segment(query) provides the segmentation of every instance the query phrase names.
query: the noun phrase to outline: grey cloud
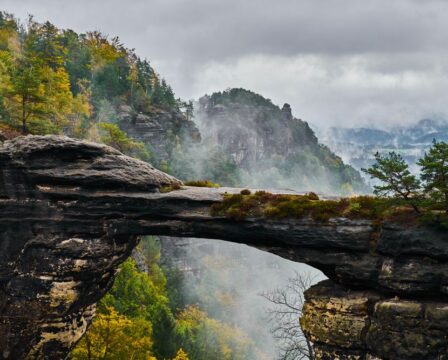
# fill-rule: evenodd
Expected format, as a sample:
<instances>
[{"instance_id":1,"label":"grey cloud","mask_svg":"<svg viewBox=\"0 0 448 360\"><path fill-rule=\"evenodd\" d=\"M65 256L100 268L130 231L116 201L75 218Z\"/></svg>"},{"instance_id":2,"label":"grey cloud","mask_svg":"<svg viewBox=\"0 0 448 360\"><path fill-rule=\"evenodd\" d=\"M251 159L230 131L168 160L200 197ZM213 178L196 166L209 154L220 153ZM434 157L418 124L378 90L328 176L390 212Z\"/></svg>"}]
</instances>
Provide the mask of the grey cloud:
<instances>
[{"instance_id":1,"label":"grey cloud","mask_svg":"<svg viewBox=\"0 0 448 360\"><path fill-rule=\"evenodd\" d=\"M293 55L314 53L329 54L345 54L375 52L413 52L431 49L444 49L446 45L448 25L445 16L448 12L448 3L443 1L381 0L284 0L280 1L264 0L235 0L231 1L203 0L188 1L184 0L137 0L124 2L120 0L98 1L93 0L65 1L47 0L1 0L4 8L35 13L41 18L46 16L76 25L81 24L88 28L103 28L112 34L120 34L139 48L148 47L153 51L152 56L181 56L194 59L211 60L257 54Z\"/></svg>"},{"instance_id":2,"label":"grey cloud","mask_svg":"<svg viewBox=\"0 0 448 360\"><path fill-rule=\"evenodd\" d=\"M237 86L246 87L270 97L278 103L287 101L294 105L296 114L315 124L344 123L348 124L411 121L432 113L448 113L443 96L448 90L447 70L448 2L441 0L230 0L82 0L72 1L50 0L0 0L0 7L25 18L28 13L35 14L38 21L49 20L62 27L68 27L80 32L98 29L113 36L118 35L127 46L135 49L139 55L149 58L173 86L176 92L184 98L193 98L214 90Z\"/></svg>"}]
</instances>

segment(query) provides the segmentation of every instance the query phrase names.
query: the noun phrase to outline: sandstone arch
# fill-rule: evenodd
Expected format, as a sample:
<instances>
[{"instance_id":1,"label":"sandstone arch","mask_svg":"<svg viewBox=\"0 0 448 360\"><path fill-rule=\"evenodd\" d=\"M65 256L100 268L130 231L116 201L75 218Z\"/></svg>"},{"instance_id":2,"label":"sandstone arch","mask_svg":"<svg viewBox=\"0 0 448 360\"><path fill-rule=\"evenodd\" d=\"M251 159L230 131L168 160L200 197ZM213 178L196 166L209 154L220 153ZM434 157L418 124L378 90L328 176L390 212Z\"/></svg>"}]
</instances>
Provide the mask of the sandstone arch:
<instances>
[{"instance_id":1,"label":"sandstone arch","mask_svg":"<svg viewBox=\"0 0 448 360\"><path fill-rule=\"evenodd\" d=\"M130 254L140 235L148 234L212 238L247 244L295 261L306 263L324 272L331 279L317 285L308 291L302 324L306 334L314 343L318 357L324 359L443 359L447 357L448 303L448 237L445 231L396 223L376 224L369 220L332 219L325 224L309 219L249 219L237 221L210 214L210 206L222 200L223 192L240 191L236 189L185 188L165 193L158 192L162 186L181 185L180 181L151 167L147 164L125 156L106 146L55 136L27 136L4 142L0 150L0 357L7 359L40 358L57 359L64 358L73 344L81 337L95 312L95 304L111 286L117 266Z\"/></svg>"}]
</instances>

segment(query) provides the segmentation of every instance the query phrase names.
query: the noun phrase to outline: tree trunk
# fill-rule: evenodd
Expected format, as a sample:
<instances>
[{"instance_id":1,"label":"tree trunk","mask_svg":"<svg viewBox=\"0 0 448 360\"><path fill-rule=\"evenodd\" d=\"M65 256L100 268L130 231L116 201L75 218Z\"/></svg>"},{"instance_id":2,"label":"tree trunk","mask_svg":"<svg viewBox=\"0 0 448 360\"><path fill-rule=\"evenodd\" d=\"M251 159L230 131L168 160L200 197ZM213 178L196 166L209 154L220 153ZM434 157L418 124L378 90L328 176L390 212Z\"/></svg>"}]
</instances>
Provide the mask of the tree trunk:
<instances>
[{"instance_id":1,"label":"tree trunk","mask_svg":"<svg viewBox=\"0 0 448 360\"><path fill-rule=\"evenodd\" d=\"M25 108L26 100L24 96L22 98L22 134L26 134L27 130L26 123L26 112Z\"/></svg>"},{"instance_id":2,"label":"tree trunk","mask_svg":"<svg viewBox=\"0 0 448 360\"><path fill-rule=\"evenodd\" d=\"M312 346L308 339L305 340L307 345L309 354L309 358L310 360L314 360L314 355Z\"/></svg>"}]
</instances>

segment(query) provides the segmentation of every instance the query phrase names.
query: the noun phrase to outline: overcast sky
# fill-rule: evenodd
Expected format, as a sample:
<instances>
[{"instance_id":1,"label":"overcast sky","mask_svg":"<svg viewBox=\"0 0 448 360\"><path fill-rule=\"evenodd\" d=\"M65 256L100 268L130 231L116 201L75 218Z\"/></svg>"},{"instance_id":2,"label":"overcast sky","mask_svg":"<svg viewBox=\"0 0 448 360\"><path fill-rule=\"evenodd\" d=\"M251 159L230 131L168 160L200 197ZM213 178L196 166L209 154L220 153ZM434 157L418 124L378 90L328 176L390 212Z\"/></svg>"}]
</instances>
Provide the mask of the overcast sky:
<instances>
[{"instance_id":1,"label":"overcast sky","mask_svg":"<svg viewBox=\"0 0 448 360\"><path fill-rule=\"evenodd\" d=\"M442 0L126 0L0 0L1 8L23 19L30 13L39 21L49 20L59 26L77 31L100 30L112 36L118 35L127 47L134 48L141 57L147 57L180 97L186 99L197 98L204 94L232 87L244 87L260 93L281 106L285 101L292 105L294 115L318 126L336 125L357 126L375 124L380 127L398 123L412 123L423 117L446 117L448 113L448 1Z\"/></svg>"}]
</instances>

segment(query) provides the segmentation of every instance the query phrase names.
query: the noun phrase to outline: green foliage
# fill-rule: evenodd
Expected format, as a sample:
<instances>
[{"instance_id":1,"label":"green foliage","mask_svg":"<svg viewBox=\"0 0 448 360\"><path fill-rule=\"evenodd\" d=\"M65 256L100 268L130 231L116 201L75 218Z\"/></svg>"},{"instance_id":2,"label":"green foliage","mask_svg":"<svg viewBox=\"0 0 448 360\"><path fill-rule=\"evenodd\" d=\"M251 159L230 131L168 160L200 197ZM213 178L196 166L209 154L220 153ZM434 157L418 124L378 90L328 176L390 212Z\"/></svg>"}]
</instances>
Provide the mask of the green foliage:
<instances>
[{"instance_id":1,"label":"green foliage","mask_svg":"<svg viewBox=\"0 0 448 360\"><path fill-rule=\"evenodd\" d=\"M121 131L117 125L110 123L99 123L98 125L100 130L99 141L105 144L113 147L117 149L123 153L132 156L137 157L143 160L149 160L150 155L144 144L140 142L133 141L132 139L128 138L125 132Z\"/></svg>"},{"instance_id":2,"label":"green foliage","mask_svg":"<svg viewBox=\"0 0 448 360\"><path fill-rule=\"evenodd\" d=\"M188 300L185 295L184 282L185 278L184 276L184 272L177 267L170 263L170 259L165 259L163 268L163 272L166 277L166 286L169 302L170 307L174 313L177 313L183 309L188 305Z\"/></svg>"},{"instance_id":3,"label":"green foliage","mask_svg":"<svg viewBox=\"0 0 448 360\"><path fill-rule=\"evenodd\" d=\"M120 314L113 308L109 307L97 316L89 330L74 350L72 351L71 358L75 360L93 360L108 359L125 360L129 359L144 360L157 360L152 356L152 341L151 336L152 330L151 323L142 319L132 319Z\"/></svg>"},{"instance_id":4,"label":"green foliage","mask_svg":"<svg viewBox=\"0 0 448 360\"><path fill-rule=\"evenodd\" d=\"M420 222L445 229L448 228L448 221L446 215L448 212L448 144L444 142L438 142L434 140L433 144L423 158L418 161L418 164L421 168L420 180L410 173L408 166L399 154L392 152L386 156L382 156L377 153L375 156L376 162L370 169L362 169L373 178L383 183L375 186L375 194L381 196L391 196L403 199L406 204L410 204L415 211L420 214ZM446 214L440 214L443 210Z\"/></svg>"},{"instance_id":5,"label":"green foliage","mask_svg":"<svg viewBox=\"0 0 448 360\"><path fill-rule=\"evenodd\" d=\"M128 259L120 267L119 273L111 290L100 302L98 308L99 314L83 339L72 352L72 357L77 360L92 359L126 359L130 357L137 359L192 359L205 360L210 358L235 360L249 358L248 354L255 351L251 340L238 328L209 317L206 312L186 303L181 286L183 275L173 268L168 267L163 270L159 267L160 253L160 244L155 237L145 237L137 250L144 260L145 273L138 269L134 260Z\"/></svg>"},{"instance_id":6,"label":"green foliage","mask_svg":"<svg viewBox=\"0 0 448 360\"><path fill-rule=\"evenodd\" d=\"M327 222L330 218L340 217L370 219L377 220L387 216L391 216L394 212L401 204L391 200L365 196L361 196L350 198L343 198L339 200L319 200L316 194L312 193L305 195L293 195L273 194L263 191L259 191L252 195L235 194L233 195L226 194L222 202L213 205L211 211L212 215L222 215L237 220L243 220L249 217L288 218L304 218L309 217L317 221Z\"/></svg>"},{"instance_id":7,"label":"green foliage","mask_svg":"<svg viewBox=\"0 0 448 360\"><path fill-rule=\"evenodd\" d=\"M39 23L30 17L25 28L11 15L0 11L0 121L8 124L24 133L44 134L51 133L65 133L73 136L87 137L91 127L95 127L95 116L101 110L105 100L116 106L123 104L133 106L140 112L151 112L154 108L178 109L182 102L176 99L171 87L158 76L147 60L142 60L131 50L125 48L118 38L110 39L99 31L78 34L71 30L61 30L49 22ZM111 118L100 121L110 122ZM139 157L145 157L141 152Z\"/></svg>"},{"instance_id":8,"label":"green foliage","mask_svg":"<svg viewBox=\"0 0 448 360\"><path fill-rule=\"evenodd\" d=\"M254 92L241 88L232 88L227 90L223 92L215 92L210 96L210 100L212 105L228 105L232 103L243 103L249 105L261 106L265 106L273 110L281 111L276 105L274 105L270 99L267 99L260 95Z\"/></svg>"},{"instance_id":9,"label":"green foliage","mask_svg":"<svg viewBox=\"0 0 448 360\"><path fill-rule=\"evenodd\" d=\"M132 319L143 319L150 322L152 326L153 354L158 358L167 358L174 357L177 349L175 341L175 322L174 317L168 305L168 299L163 285L154 281L154 278L145 273L138 271L133 260L128 260L120 267L120 273L116 280L112 289L100 302L100 311L103 312L110 307L115 309L120 313Z\"/></svg>"},{"instance_id":10,"label":"green foliage","mask_svg":"<svg viewBox=\"0 0 448 360\"><path fill-rule=\"evenodd\" d=\"M160 192L162 193L166 193L177 190L181 190L182 188L180 184L175 183L175 184L170 185L168 186L164 186L159 189Z\"/></svg>"},{"instance_id":11,"label":"green foliage","mask_svg":"<svg viewBox=\"0 0 448 360\"><path fill-rule=\"evenodd\" d=\"M429 150L417 164L421 166L421 177L424 183L425 190L436 204L441 204L448 213L448 144L444 142L438 142L434 140L432 147Z\"/></svg>"},{"instance_id":12,"label":"green foliage","mask_svg":"<svg viewBox=\"0 0 448 360\"><path fill-rule=\"evenodd\" d=\"M209 180L191 180L191 181L184 182L186 186L199 187L203 187L216 188L220 187L220 185Z\"/></svg>"},{"instance_id":13,"label":"green foliage","mask_svg":"<svg viewBox=\"0 0 448 360\"><path fill-rule=\"evenodd\" d=\"M400 197L406 200L410 200L416 197L420 187L420 183L415 176L410 173L408 165L400 155L394 152L390 152L388 155L384 156L376 152L375 157L376 163L371 167L367 169L361 169L375 179L380 180L383 184L374 186L374 194L380 196L387 196L391 195L395 197Z\"/></svg>"},{"instance_id":14,"label":"green foliage","mask_svg":"<svg viewBox=\"0 0 448 360\"><path fill-rule=\"evenodd\" d=\"M244 360L250 358L254 351L252 341L241 330L236 327L225 324L217 320L209 318L207 314L194 306L189 306L180 313L177 322L177 328L182 346L185 349L192 359L212 359L235 360Z\"/></svg>"},{"instance_id":15,"label":"green foliage","mask_svg":"<svg viewBox=\"0 0 448 360\"><path fill-rule=\"evenodd\" d=\"M5 94L6 108L10 110L11 114L10 118L13 119L13 124L20 124L23 135L28 132L29 121L38 123L45 120L46 114L44 107L46 99L43 84L43 72L39 65L38 60L34 57L17 59L15 67L11 74L12 84L10 92ZM46 133L42 126L40 133Z\"/></svg>"}]
</instances>

